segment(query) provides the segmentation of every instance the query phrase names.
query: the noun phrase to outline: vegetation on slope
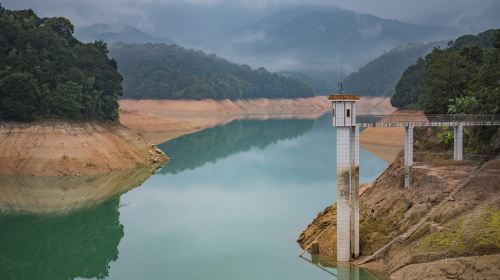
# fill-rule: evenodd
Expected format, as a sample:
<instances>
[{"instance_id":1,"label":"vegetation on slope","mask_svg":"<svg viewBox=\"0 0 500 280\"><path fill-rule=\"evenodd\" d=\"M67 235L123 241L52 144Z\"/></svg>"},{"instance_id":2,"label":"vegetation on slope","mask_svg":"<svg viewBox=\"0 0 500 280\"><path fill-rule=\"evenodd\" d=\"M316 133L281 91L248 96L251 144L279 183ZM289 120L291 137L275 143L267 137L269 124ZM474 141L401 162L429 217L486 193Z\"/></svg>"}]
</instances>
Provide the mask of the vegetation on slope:
<instances>
[{"instance_id":1,"label":"vegetation on slope","mask_svg":"<svg viewBox=\"0 0 500 280\"><path fill-rule=\"evenodd\" d=\"M381 56L359 69L359 71L351 74L344 81L346 91L356 93L365 96L393 96L395 92L395 86L398 82L406 68L415 62L419 58L424 56L431 52L434 47L445 44L442 42L432 42L427 44L421 43L411 43L399 46L385 53Z\"/></svg>"},{"instance_id":2,"label":"vegetation on slope","mask_svg":"<svg viewBox=\"0 0 500 280\"><path fill-rule=\"evenodd\" d=\"M407 68L396 87L396 92L391 101L394 106L402 108L416 108L423 109L427 113L471 113L497 113L500 108L500 87L498 80L500 73L500 30L490 30L476 35L466 35L459 38L445 49L436 48L424 59L418 60L416 64Z\"/></svg>"},{"instance_id":3,"label":"vegetation on slope","mask_svg":"<svg viewBox=\"0 0 500 280\"><path fill-rule=\"evenodd\" d=\"M475 36L471 35L462 36L443 50L436 47L425 59L420 59L417 63L406 70L396 87L396 93L391 100L392 105L397 107L422 109L429 114L497 114L500 110L500 30L489 30ZM487 153L491 152L492 141L497 130L497 127L482 127L465 130L465 143L467 151ZM438 134L444 142L452 142L453 135L445 130L447 137L442 133Z\"/></svg>"},{"instance_id":4,"label":"vegetation on slope","mask_svg":"<svg viewBox=\"0 0 500 280\"><path fill-rule=\"evenodd\" d=\"M0 119L5 120L30 121L35 119L58 118L78 120L116 120L118 116L118 107L117 98L122 94L121 77L116 69L116 62L107 58L107 46L102 42L82 44L72 36L74 28L70 21L62 17L46 18L40 18L31 10L11 11L0 6Z\"/></svg>"},{"instance_id":5,"label":"vegetation on slope","mask_svg":"<svg viewBox=\"0 0 500 280\"><path fill-rule=\"evenodd\" d=\"M221 99L278 98L308 97L313 96L313 91L306 85L294 79L280 76L269 72L263 68L254 70L246 65L238 65L212 55L208 55L200 51L190 50L174 45L157 44L132 45L120 43L112 45L110 49L112 57L116 59L119 65L121 73L124 77L124 97L134 99L148 98L153 99Z\"/></svg>"}]
</instances>

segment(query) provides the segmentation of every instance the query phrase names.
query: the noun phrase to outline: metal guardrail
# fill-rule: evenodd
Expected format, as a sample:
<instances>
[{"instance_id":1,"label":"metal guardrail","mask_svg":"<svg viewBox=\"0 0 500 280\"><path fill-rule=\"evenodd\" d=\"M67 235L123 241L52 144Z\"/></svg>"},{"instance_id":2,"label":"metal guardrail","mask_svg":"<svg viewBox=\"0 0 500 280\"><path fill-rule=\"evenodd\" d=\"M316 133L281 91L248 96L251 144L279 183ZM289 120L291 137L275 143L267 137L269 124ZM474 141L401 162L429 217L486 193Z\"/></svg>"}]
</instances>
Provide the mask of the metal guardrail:
<instances>
[{"instance_id":1,"label":"metal guardrail","mask_svg":"<svg viewBox=\"0 0 500 280\"><path fill-rule=\"evenodd\" d=\"M483 114L430 114L426 115L422 114L416 114L414 115L381 115L357 116L357 122L360 127L396 127L412 125L415 126L452 126L460 124L466 126L489 126L500 125L500 115L496 114L491 114L487 115Z\"/></svg>"}]
</instances>

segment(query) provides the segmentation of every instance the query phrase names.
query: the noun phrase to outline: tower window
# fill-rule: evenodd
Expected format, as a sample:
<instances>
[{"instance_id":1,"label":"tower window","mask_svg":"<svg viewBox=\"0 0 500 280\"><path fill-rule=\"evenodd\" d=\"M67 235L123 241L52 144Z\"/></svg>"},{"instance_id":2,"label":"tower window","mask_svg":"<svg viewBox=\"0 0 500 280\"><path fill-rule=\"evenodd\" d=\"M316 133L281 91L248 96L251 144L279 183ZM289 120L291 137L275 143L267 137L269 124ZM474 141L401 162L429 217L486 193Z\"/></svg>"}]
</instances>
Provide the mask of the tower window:
<instances>
[{"instance_id":1,"label":"tower window","mask_svg":"<svg viewBox=\"0 0 500 280\"><path fill-rule=\"evenodd\" d=\"M350 117L350 109L347 109L346 114L347 117Z\"/></svg>"}]
</instances>

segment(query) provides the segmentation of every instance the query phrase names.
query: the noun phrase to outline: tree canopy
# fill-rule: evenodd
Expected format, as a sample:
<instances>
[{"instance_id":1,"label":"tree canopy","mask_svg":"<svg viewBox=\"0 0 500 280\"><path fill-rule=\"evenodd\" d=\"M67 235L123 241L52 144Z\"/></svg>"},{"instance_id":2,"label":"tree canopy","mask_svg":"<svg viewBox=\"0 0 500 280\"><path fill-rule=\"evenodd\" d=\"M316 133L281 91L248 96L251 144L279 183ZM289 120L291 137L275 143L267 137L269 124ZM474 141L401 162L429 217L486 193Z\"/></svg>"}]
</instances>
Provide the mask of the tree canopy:
<instances>
[{"instance_id":1,"label":"tree canopy","mask_svg":"<svg viewBox=\"0 0 500 280\"><path fill-rule=\"evenodd\" d=\"M419 60L415 65L411 66L405 71L396 88L396 93L390 101L396 107L421 109L430 114L498 114L500 110L500 29L486 31L475 36L471 35L462 36L455 41L450 43L448 48L444 49L436 48L424 59ZM493 147L492 140L498 129L494 127L471 128L467 135L468 149L475 151L487 151Z\"/></svg>"},{"instance_id":2,"label":"tree canopy","mask_svg":"<svg viewBox=\"0 0 500 280\"><path fill-rule=\"evenodd\" d=\"M402 108L414 108L421 109L428 113L447 113L450 105L460 98L465 96L474 97L481 105L476 113L497 113L500 109L500 85L498 81L500 74L500 30L489 30L477 35L468 35L462 36L450 43L447 49L436 48L423 59L419 59L416 64L407 68L396 86L396 94L392 97L391 102L394 106Z\"/></svg>"},{"instance_id":3,"label":"tree canopy","mask_svg":"<svg viewBox=\"0 0 500 280\"><path fill-rule=\"evenodd\" d=\"M292 78L285 77L269 72L263 68L253 69L246 65L239 65L220 58L215 55L209 55L199 51L185 49L176 45L156 44L145 44L141 45L118 43L110 46L110 54L118 62L119 70L123 76L124 98L139 99L236 99L261 98L277 98L308 97L313 96L313 90L306 85Z\"/></svg>"},{"instance_id":4,"label":"tree canopy","mask_svg":"<svg viewBox=\"0 0 500 280\"><path fill-rule=\"evenodd\" d=\"M11 11L0 6L0 120L28 121L51 118L58 118L76 120L118 120L118 106L117 99L122 93L122 77L117 71L117 66L115 61L107 57L107 45L102 42L83 44L73 37L74 28L69 20L61 17L47 18L40 18L31 10Z\"/></svg>"}]
</instances>

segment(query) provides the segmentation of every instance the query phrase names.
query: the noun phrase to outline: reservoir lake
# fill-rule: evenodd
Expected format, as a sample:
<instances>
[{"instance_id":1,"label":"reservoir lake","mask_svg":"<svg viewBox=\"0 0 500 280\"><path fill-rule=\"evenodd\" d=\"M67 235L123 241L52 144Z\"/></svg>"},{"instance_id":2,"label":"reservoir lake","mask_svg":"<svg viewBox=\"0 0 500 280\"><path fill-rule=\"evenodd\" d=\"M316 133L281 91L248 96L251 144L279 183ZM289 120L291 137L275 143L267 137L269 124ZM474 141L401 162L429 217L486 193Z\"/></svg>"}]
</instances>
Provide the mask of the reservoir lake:
<instances>
[{"instance_id":1,"label":"reservoir lake","mask_svg":"<svg viewBox=\"0 0 500 280\"><path fill-rule=\"evenodd\" d=\"M326 207L335 202L336 157L335 153L336 135L329 114L315 120L286 119L282 120L240 120L177 138L159 146L172 160L138 187L93 206L61 214L36 214L0 213L0 279L172 279L176 280L213 279L336 279L337 268L326 267L327 272L298 257L301 250L296 241L301 231ZM388 166L386 162L360 147L360 183L371 182ZM339 279L377 279L371 272L351 267Z\"/></svg>"}]
</instances>

